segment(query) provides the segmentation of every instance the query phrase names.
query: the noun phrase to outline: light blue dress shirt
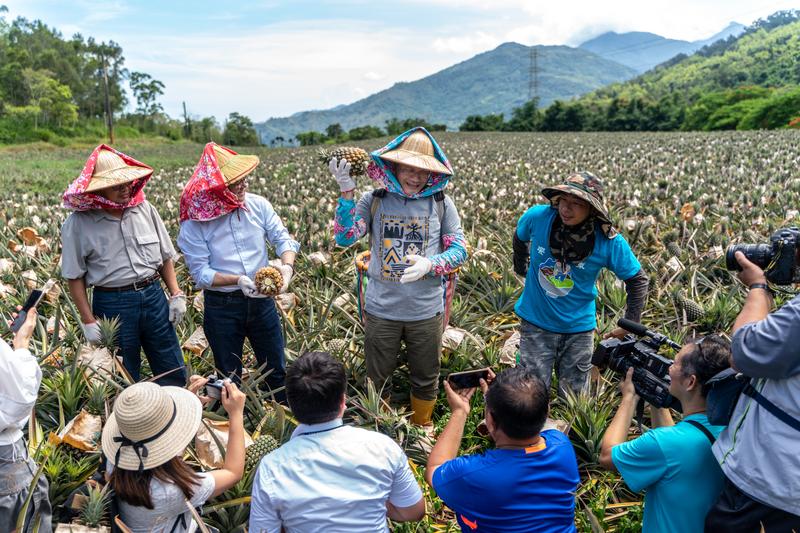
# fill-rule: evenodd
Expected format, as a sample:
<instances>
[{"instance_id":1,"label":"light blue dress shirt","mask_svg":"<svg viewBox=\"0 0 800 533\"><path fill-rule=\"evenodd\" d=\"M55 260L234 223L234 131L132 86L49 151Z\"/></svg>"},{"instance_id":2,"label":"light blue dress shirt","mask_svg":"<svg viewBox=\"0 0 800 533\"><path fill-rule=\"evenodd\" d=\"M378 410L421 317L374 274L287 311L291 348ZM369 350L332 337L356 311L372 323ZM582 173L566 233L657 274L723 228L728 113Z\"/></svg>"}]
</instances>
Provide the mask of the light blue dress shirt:
<instances>
[{"instance_id":1,"label":"light blue dress shirt","mask_svg":"<svg viewBox=\"0 0 800 533\"><path fill-rule=\"evenodd\" d=\"M268 241L274 248L278 257L287 251L299 252L300 244L293 239L268 201L263 196L247 193L245 199L246 209L238 209L215 219L208 221L184 221L181 225L177 243L184 255L190 273L199 289L211 288L215 273L246 275L252 279L258 269L268 265L269 259L266 245ZM232 292L239 289L236 285L213 288L219 292Z\"/></svg>"},{"instance_id":2,"label":"light blue dress shirt","mask_svg":"<svg viewBox=\"0 0 800 533\"><path fill-rule=\"evenodd\" d=\"M252 487L249 527L250 533L279 533L282 527L294 533L365 533L388 532L386 501L397 507L411 507L422 499L422 493L402 449L388 436L373 431L342 425L341 418L324 423L309 425L300 424L288 442L261 459Z\"/></svg>"}]
</instances>

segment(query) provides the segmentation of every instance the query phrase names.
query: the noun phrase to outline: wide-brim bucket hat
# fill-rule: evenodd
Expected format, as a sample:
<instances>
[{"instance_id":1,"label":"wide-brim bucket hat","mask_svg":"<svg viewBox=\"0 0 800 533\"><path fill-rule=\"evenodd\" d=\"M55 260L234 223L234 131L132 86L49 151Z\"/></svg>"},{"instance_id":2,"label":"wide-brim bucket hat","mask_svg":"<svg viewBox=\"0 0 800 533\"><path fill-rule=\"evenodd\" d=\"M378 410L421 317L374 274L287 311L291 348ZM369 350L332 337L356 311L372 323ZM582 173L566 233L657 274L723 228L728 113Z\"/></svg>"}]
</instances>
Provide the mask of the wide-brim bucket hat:
<instances>
[{"instance_id":1,"label":"wide-brim bucket hat","mask_svg":"<svg viewBox=\"0 0 800 533\"><path fill-rule=\"evenodd\" d=\"M424 131L418 130L407 137L398 147L383 153L379 156L383 160L408 166L434 173L445 174L443 175L452 176L452 171L435 157L434 147L432 141Z\"/></svg>"},{"instance_id":2,"label":"wide-brim bucket hat","mask_svg":"<svg viewBox=\"0 0 800 533\"><path fill-rule=\"evenodd\" d=\"M176 456L182 456L185 449L195 436L201 422L202 404L196 395L184 388L168 386L163 387L151 382L141 382L129 386L121 392L114 404L113 410L102 431L102 450L106 457L117 468L134 471L148 470L166 463Z\"/></svg>"},{"instance_id":3,"label":"wide-brim bucket hat","mask_svg":"<svg viewBox=\"0 0 800 533\"><path fill-rule=\"evenodd\" d=\"M214 154L220 171L222 173L225 185L230 185L239 181L252 172L258 165L260 161L259 156L239 154L228 148L214 144L213 147Z\"/></svg>"},{"instance_id":4,"label":"wide-brim bucket hat","mask_svg":"<svg viewBox=\"0 0 800 533\"><path fill-rule=\"evenodd\" d=\"M92 192L111 187L135 181L150 176L153 172L152 168L144 165L140 166L130 164L117 154L107 149L101 149L98 154L91 180L83 192Z\"/></svg>"},{"instance_id":5,"label":"wide-brim bucket hat","mask_svg":"<svg viewBox=\"0 0 800 533\"><path fill-rule=\"evenodd\" d=\"M602 180L591 172L580 171L570 175L560 184L542 189L542 193L556 208L559 197L564 194L568 194L586 201L593 208L595 217L600 221L603 232L610 238L617 234L603 199L603 185Z\"/></svg>"}]
</instances>

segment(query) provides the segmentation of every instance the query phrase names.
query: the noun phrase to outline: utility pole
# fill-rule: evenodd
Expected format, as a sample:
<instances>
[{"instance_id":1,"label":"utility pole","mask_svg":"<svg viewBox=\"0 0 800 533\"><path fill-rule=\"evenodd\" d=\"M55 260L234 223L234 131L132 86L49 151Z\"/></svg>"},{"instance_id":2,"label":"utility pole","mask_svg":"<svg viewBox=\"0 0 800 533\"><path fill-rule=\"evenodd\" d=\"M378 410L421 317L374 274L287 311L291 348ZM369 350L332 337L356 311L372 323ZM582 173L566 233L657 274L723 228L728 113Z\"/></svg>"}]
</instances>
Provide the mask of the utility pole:
<instances>
[{"instance_id":1,"label":"utility pole","mask_svg":"<svg viewBox=\"0 0 800 533\"><path fill-rule=\"evenodd\" d=\"M184 135L187 139L191 137L191 124L188 115L186 107L185 101L182 102L183 107L184 125Z\"/></svg>"},{"instance_id":2,"label":"utility pole","mask_svg":"<svg viewBox=\"0 0 800 533\"><path fill-rule=\"evenodd\" d=\"M539 87L538 76L539 72L538 63L538 49L535 45L530 47L529 81L528 100L530 101L539 98Z\"/></svg>"},{"instance_id":3,"label":"utility pole","mask_svg":"<svg viewBox=\"0 0 800 533\"><path fill-rule=\"evenodd\" d=\"M103 71L104 95L106 119L108 134L110 144L114 145L113 118L110 102L107 67L105 54L101 55Z\"/></svg>"}]
</instances>

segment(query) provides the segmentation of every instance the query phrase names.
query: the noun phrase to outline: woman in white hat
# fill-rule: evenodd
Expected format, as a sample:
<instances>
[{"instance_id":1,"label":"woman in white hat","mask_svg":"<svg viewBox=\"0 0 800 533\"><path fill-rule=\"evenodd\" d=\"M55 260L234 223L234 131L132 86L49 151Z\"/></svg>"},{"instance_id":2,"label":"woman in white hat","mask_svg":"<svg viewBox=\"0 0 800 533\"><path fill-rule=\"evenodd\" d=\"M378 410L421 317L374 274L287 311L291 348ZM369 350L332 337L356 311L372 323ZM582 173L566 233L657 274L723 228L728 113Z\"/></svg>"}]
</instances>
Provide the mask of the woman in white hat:
<instances>
[{"instance_id":1,"label":"woman in white hat","mask_svg":"<svg viewBox=\"0 0 800 533\"><path fill-rule=\"evenodd\" d=\"M195 530L187 504L196 507L227 490L237 483L243 475L245 455L244 444L243 411L246 395L227 380L221 392L221 401L229 416L230 430L224 465L221 469L202 473L195 472L182 458L186 447L192 441L201 423L202 407L199 397L188 390L172 386L162 387L148 382L137 383L121 391L102 433L102 451L113 466L110 483L119 502L121 520L135 533L190 532Z\"/></svg>"},{"instance_id":2,"label":"woman in white hat","mask_svg":"<svg viewBox=\"0 0 800 533\"><path fill-rule=\"evenodd\" d=\"M183 356L174 327L186 313L186 299L177 282L174 263L178 257L164 224L155 208L145 200L143 189L153 173L152 168L106 145L100 145L93 151L79 177L68 187L63 197L64 207L74 210L62 225L62 276L68 280L69 291L80 315L82 328L87 342L100 342L100 332L96 317L120 317L120 327L117 339L124 366L134 381L140 380L141 350L145 352L151 369L159 384L183 386L186 380ZM94 287L91 306L87 293L88 287ZM170 297L165 296L160 280L166 284Z\"/></svg>"}]
</instances>

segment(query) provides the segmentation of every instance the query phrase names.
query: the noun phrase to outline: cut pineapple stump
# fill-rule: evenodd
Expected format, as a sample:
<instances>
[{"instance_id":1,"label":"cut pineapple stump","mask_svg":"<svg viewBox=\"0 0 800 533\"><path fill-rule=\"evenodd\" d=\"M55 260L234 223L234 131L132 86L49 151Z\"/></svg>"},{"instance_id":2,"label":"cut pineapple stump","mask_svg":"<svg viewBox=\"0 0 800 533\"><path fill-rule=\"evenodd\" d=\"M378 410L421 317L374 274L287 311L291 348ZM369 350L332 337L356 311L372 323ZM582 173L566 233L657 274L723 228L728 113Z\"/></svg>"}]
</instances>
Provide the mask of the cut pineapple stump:
<instances>
[{"instance_id":1,"label":"cut pineapple stump","mask_svg":"<svg viewBox=\"0 0 800 533\"><path fill-rule=\"evenodd\" d=\"M260 269L256 272L254 281L258 291L262 294L269 296L275 296L279 293L283 283L283 279L279 270L271 266L267 266Z\"/></svg>"}]
</instances>

